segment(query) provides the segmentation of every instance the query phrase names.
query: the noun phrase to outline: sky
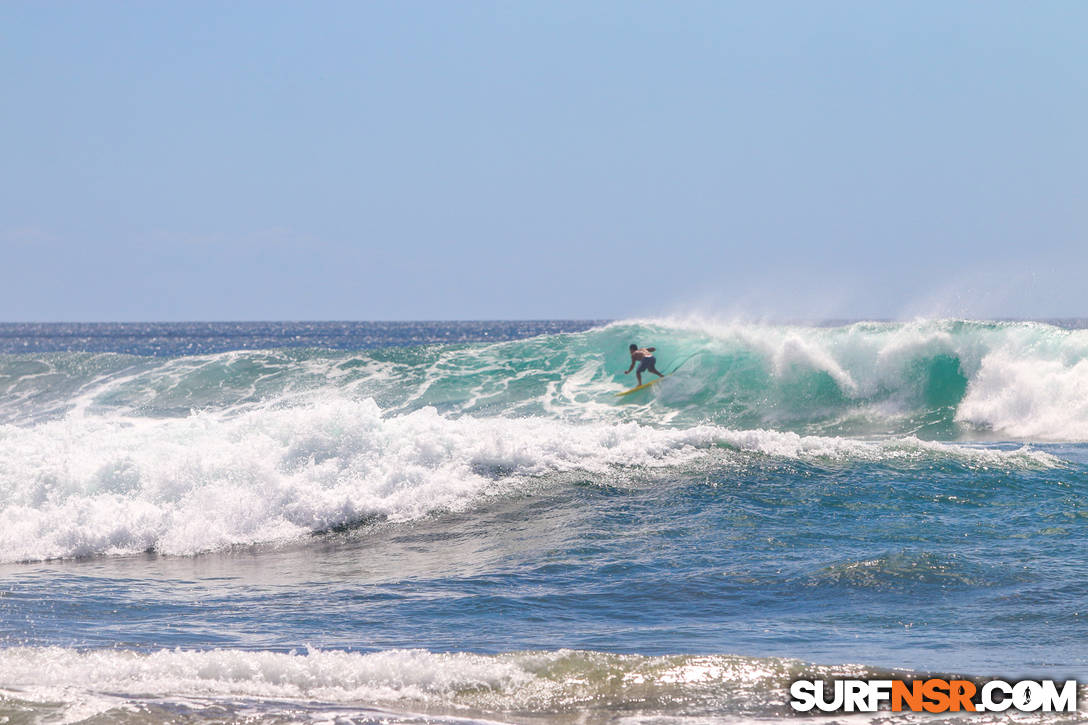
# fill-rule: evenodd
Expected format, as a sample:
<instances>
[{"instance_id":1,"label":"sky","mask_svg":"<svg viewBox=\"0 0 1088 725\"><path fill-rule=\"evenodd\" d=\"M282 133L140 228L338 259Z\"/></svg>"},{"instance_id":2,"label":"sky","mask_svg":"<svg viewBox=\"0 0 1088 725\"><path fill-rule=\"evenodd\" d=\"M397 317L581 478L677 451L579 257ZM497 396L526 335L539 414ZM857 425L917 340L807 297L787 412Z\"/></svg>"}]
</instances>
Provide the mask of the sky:
<instances>
[{"instance_id":1,"label":"sky","mask_svg":"<svg viewBox=\"0 0 1088 725\"><path fill-rule=\"evenodd\" d=\"M680 315L757 318L1088 317L1088 42L1088 2L912 2L631 2L15 2L0 3L0 321L593 319Z\"/></svg>"}]
</instances>

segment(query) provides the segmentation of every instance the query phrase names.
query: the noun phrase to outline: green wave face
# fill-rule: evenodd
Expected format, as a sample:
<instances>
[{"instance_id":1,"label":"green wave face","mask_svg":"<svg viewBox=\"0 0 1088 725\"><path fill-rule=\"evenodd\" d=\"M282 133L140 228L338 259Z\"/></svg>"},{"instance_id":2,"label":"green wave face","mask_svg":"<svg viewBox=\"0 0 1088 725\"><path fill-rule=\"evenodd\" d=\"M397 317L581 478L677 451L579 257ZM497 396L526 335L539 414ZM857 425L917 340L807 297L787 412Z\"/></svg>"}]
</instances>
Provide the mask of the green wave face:
<instances>
[{"instance_id":1,"label":"green wave face","mask_svg":"<svg viewBox=\"0 0 1088 725\"><path fill-rule=\"evenodd\" d=\"M543 336L510 342L443 345L348 352L292 349L155 359L108 354L65 353L0 357L0 422L17 423L80 413L170 417L187 415L194 410L232 411L267 405L286 406L322 398L372 399L387 413L404 413L430 406L449 416L547 417L567 421L638 422L667 428L708 424L743 429L762 428L822 435L913 435L935 439L974 437L1052 440L1088 440L1088 403L1080 403L1088 386L1088 331L1063 329L1040 323L949 321L869 323L822 327L667 321L632 321L611 324L584 332ZM672 373L665 383L620 399L614 394L635 385L635 374L626 374L629 343L656 347L659 370Z\"/></svg>"}]
</instances>

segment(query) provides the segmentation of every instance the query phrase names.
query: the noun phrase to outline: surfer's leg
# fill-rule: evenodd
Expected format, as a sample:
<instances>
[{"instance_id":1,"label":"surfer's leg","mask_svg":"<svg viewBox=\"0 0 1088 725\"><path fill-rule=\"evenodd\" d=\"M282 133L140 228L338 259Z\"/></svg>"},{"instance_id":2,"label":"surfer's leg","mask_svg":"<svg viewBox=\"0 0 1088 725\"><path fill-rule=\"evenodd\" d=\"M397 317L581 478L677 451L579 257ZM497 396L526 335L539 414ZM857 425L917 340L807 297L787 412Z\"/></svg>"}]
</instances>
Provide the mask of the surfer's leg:
<instances>
[{"instance_id":1,"label":"surfer's leg","mask_svg":"<svg viewBox=\"0 0 1088 725\"><path fill-rule=\"evenodd\" d=\"M642 385L641 374L641 370L637 370L639 371L636 371L637 385L640 386Z\"/></svg>"}]
</instances>

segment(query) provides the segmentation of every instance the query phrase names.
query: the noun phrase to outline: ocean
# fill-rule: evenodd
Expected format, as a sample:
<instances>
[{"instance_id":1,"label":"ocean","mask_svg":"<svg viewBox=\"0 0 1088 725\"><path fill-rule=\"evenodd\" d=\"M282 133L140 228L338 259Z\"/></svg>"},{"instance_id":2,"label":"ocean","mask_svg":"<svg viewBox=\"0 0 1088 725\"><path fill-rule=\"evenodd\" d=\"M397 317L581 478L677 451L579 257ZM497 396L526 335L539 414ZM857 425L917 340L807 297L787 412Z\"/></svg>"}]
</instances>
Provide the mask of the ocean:
<instances>
[{"instance_id":1,"label":"ocean","mask_svg":"<svg viewBox=\"0 0 1088 725\"><path fill-rule=\"evenodd\" d=\"M1086 722L1088 714L1001 713L798 715L788 705L788 686L796 679L909 677L948 673L968 677L1088 679L1088 335L1082 321L857 321L812 325L663 319L607 322L0 324L0 722L552 723L929 722ZM654 347L665 381L627 397L628 343Z\"/></svg>"}]
</instances>

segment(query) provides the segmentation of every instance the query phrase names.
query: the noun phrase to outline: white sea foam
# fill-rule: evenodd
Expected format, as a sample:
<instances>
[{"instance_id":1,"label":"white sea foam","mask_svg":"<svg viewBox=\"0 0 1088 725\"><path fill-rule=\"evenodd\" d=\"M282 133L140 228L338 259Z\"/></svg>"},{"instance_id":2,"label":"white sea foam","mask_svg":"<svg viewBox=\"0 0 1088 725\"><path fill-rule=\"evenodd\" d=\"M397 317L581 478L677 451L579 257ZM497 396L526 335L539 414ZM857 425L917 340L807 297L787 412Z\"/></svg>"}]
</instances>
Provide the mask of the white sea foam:
<instances>
[{"instance_id":1,"label":"white sea foam","mask_svg":"<svg viewBox=\"0 0 1088 725\"><path fill-rule=\"evenodd\" d=\"M147 654L117 650L77 651L56 647L37 648L19 647L0 650L0 692L24 702L61 703L60 712L53 713L52 721L73 722L127 707L148 697L163 701L254 698L325 703L440 705L458 706L458 694L513 692L530 684L534 677L516 664L499 658L467 654L434 654L420 650L397 650L368 654L333 651L311 651L305 654L224 650L202 651L164 650Z\"/></svg>"},{"instance_id":2,"label":"white sea foam","mask_svg":"<svg viewBox=\"0 0 1088 725\"><path fill-rule=\"evenodd\" d=\"M370 654L313 650L304 653L228 650L195 651L167 650L144 654L120 650L77 651L58 647L0 649L0 691L24 702L64 703L64 720L86 717L145 699L200 699L227 702L256 698L286 702L373 705L400 708L438 708L447 712L498 713L514 711L554 715L577 713L611 716L617 710L680 714L692 710L725 716L744 710L767 713L781 708L790 679L805 671L815 676L833 671L856 675L864 669L807 667L795 660L724 655L652 657L566 650L483 655L464 653L433 653L422 650L390 650Z\"/></svg>"},{"instance_id":3,"label":"white sea foam","mask_svg":"<svg viewBox=\"0 0 1088 725\"><path fill-rule=\"evenodd\" d=\"M137 713L151 705L194 714L187 721L206 721L275 719L300 722L355 721L349 708L364 708L359 719L372 722L377 711L383 721L448 722L460 715L474 722L493 722L514 715L514 720L601 723L669 722L686 725L785 722L797 719L787 703L789 683L797 679L910 677L911 672L881 670L858 665L823 666L782 658L758 658L733 655L644 656L570 650L507 653L496 655L399 650L370 653L312 650L303 653L227 650L194 651L166 650L144 654L121 650L79 651L57 647L0 649L0 713L9 702L22 714L36 709L42 722L76 722L91 718ZM885 712L805 718L820 722L877 723L903 725L932 721L930 714ZM945 718L948 723L1080 722L1077 716L1040 716L1009 712ZM410 715L421 710L430 716Z\"/></svg>"},{"instance_id":4,"label":"white sea foam","mask_svg":"<svg viewBox=\"0 0 1088 725\"><path fill-rule=\"evenodd\" d=\"M77 651L58 647L0 649L0 687L38 698L51 698L73 687L122 694L226 695L285 698L314 698L332 702L357 700L384 701L407 699L422 701L474 688L508 689L533 679L531 675L508 660L469 654L434 654L421 650L394 650L369 654L317 650L302 654L236 650L189 651L163 650L147 654L116 650Z\"/></svg>"},{"instance_id":5,"label":"white sea foam","mask_svg":"<svg viewBox=\"0 0 1088 725\"><path fill-rule=\"evenodd\" d=\"M570 423L544 418L502 418L446 417L429 407L405 414L384 414L374 402L333 398L290 407L271 405L239 414L205 412L169 419L74 415L28 427L0 426L0 561L18 561L146 551L183 555L238 545L282 541L375 517L404 522L440 510L465 510L486 495L511 493L527 478L574 471L606 476L626 467L655 468L684 465L711 454L742 456L738 451L794 458L834 458L901 463L947 457L978 466L1033 467L1060 465L1054 457L1027 447L1011 451L922 442L913 437L875 442L758 430L740 431L714 426L662 430L634 424Z\"/></svg>"},{"instance_id":6,"label":"white sea foam","mask_svg":"<svg viewBox=\"0 0 1088 725\"><path fill-rule=\"evenodd\" d=\"M1026 359L996 351L985 358L956 414L957 420L991 427L1020 439L1088 441L1088 358L1071 362L1058 359Z\"/></svg>"}]
</instances>

